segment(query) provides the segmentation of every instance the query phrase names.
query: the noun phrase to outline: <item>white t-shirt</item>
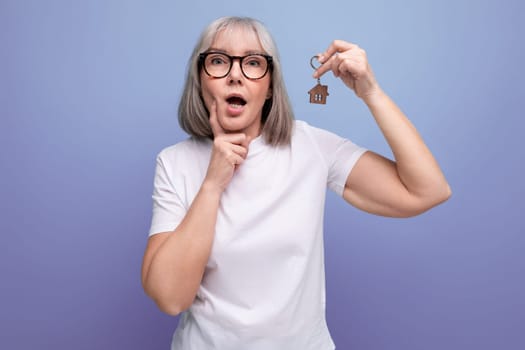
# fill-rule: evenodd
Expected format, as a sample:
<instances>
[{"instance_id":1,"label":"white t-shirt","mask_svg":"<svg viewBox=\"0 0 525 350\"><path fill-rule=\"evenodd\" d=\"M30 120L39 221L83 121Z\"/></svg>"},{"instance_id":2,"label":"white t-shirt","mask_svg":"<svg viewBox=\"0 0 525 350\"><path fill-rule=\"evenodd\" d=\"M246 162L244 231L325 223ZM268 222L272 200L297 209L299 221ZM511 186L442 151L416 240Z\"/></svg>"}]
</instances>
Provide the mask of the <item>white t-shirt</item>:
<instances>
[{"instance_id":1,"label":"white t-shirt","mask_svg":"<svg viewBox=\"0 0 525 350\"><path fill-rule=\"evenodd\" d=\"M290 147L272 147L260 136L251 142L246 160L235 172L231 181L221 198L213 246L200 288L192 305L181 317L172 342L172 350L326 350L335 348L325 321L325 279L323 245L323 219L326 190L327 186L341 196L348 176L356 161L366 151L351 142L327 131L313 127L302 121L296 121ZM149 235L174 230L183 218L199 189L206 173L213 141L191 138L161 151L157 159L153 199L153 217Z\"/></svg>"}]
</instances>

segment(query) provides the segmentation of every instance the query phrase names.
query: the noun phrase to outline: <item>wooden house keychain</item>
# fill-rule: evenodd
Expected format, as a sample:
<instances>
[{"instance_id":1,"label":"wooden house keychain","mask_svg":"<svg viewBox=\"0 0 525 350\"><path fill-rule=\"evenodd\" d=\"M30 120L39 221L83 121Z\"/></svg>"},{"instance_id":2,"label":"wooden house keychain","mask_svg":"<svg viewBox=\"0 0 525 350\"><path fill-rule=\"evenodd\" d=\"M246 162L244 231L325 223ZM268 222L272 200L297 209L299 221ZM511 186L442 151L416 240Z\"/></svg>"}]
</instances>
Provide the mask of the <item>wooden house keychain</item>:
<instances>
[{"instance_id":1,"label":"wooden house keychain","mask_svg":"<svg viewBox=\"0 0 525 350\"><path fill-rule=\"evenodd\" d=\"M319 104L326 104L326 99L329 94L328 91L328 86L324 85L321 85L320 80L320 78L317 78L317 84L311 89L308 92L310 96L310 103ZM318 56L314 56L310 59L310 63L311 67L315 70L320 67L315 67L313 60L315 59L318 60Z\"/></svg>"}]
</instances>

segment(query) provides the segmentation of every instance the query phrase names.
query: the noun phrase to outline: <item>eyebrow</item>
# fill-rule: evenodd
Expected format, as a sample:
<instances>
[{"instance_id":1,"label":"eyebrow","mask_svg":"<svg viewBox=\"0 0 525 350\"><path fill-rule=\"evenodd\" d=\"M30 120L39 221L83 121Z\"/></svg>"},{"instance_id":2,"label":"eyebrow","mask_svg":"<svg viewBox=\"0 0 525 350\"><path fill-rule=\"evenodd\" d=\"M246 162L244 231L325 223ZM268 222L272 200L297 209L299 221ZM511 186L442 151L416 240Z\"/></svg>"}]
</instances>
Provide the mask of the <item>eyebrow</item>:
<instances>
[{"instance_id":1,"label":"eyebrow","mask_svg":"<svg viewBox=\"0 0 525 350\"><path fill-rule=\"evenodd\" d=\"M255 54L268 55L265 52L256 50L249 50L244 52L244 55L250 55ZM229 54L228 51L212 47L211 47L206 51L209 52L217 52L227 54Z\"/></svg>"}]
</instances>

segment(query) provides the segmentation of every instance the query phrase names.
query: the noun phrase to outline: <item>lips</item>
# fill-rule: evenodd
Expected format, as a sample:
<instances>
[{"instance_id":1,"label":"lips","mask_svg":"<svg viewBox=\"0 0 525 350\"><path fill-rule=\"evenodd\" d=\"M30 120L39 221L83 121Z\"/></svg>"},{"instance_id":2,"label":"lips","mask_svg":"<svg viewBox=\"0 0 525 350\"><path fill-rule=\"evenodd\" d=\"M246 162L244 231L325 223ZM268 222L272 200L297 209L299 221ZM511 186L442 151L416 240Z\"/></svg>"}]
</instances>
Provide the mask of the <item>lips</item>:
<instances>
[{"instance_id":1,"label":"lips","mask_svg":"<svg viewBox=\"0 0 525 350\"><path fill-rule=\"evenodd\" d=\"M233 117L239 116L243 113L245 105L247 104L247 102L242 95L238 94L231 94L226 97L227 108L226 110L228 115L232 116Z\"/></svg>"},{"instance_id":2,"label":"lips","mask_svg":"<svg viewBox=\"0 0 525 350\"><path fill-rule=\"evenodd\" d=\"M235 106L242 106L246 105L246 101L242 96L238 95L232 95L226 98L226 102L230 105Z\"/></svg>"}]
</instances>

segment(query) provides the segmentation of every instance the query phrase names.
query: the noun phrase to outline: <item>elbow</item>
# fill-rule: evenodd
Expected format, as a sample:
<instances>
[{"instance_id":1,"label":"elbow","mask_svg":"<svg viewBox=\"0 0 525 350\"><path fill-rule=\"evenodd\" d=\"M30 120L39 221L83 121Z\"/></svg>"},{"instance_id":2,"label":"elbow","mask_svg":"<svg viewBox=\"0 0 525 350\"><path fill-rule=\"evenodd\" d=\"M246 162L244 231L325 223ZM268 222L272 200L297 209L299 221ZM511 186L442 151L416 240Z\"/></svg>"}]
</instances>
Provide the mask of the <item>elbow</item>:
<instances>
[{"instance_id":1,"label":"elbow","mask_svg":"<svg viewBox=\"0 0 525 350\"><path fill-rule=\"evenodd\" d=\"M452 195L452 191L447 182L445 184L436 188L433 194L422 197L414 203L417 203L403 213L402 217L413 217L421 214L426 212L431 209L447 201Z\"/></svg>"},{"instance_id":2,"label":"elbow","mask_svg":"<svg viewBox=\"0 0 525 350\"><path fill-rule=\"evenodd\" d=\"M387 216L398 218L411 218L420 215L441 204L449 199L452 194L450 187L446 182L443 186L434 187L432 193L418 194L412 194L407 197L397 205L394 207L389 208L389 213Z\"/></svg>"},{"instance_id":3,"label":"elbow","mask_svg":"<svg viewBox=\"0 0 525 350\"><path fill-rule=\"evenodd\" d=\"M447 182L446 187L446 198L443 200L445 201L449 199L452 195L452 191L450 186Z\"/></svg>"},{"instance_id":4,"label":"elbow","mask_svg":"<svg viewBox=\"0 0 525 350\"><path fill-rule=\"evenodd\" d=\"M434 206L436 206L448 200L452 195L452 191L448 183L446 181L440 188L439 192L436 194L435 198L435 202Z\"/></svg>"},{"instance_id":5,"label":"elbow","mask_svg":"<svg viewBox=\"0 0 525 350\"><path fill-rule=\"evenodd\" d=\"M445 202L451 197L452 193L452 192L449 186L447 184L446 188L444 188L442 192L435 195L429 202L422 212L425 212Z\"/></svg>"},{"instance_id":6,"label":"elbow","mask_svg":"<svg viewBox=\"0 0 525 350\"><path fill-rule=\"evenodd\" d=\"M189 302L172 297L173 296L162 295L162 293L156 293L152 291L149 291L145 288L146 293L155 303L160 310L166 314L172 316L177 316L188 309L191 305L191 302Z\"/></svg>"},{"instance_id":7,"label":"elbow","mask_svg":"<svg viewBox=\"0 0 525 350\"><path fill-rule=\"evenodd\" d=\"M192 304L196 294L196 292L192 293L187 290L182 290L175 288L169 283L168 286L164 283L155 283L145 275L142 280L142 286L146 295L153 300L159 309L163 312L171 316L177 316L188 309Z\"/></svg>"},{"instance_id":8,"label":"elbow","mask_svg":"<svg viewBox=\"0 0 525 350\"><path fill-rule=\"evenodd\" d=\"M158 299L154 299L155 302L158 308L163 312L168 315L173 316L177 316L179 315L188 309L190 305L180 303L163 301Z\"/></svg>"}]
</instances>

